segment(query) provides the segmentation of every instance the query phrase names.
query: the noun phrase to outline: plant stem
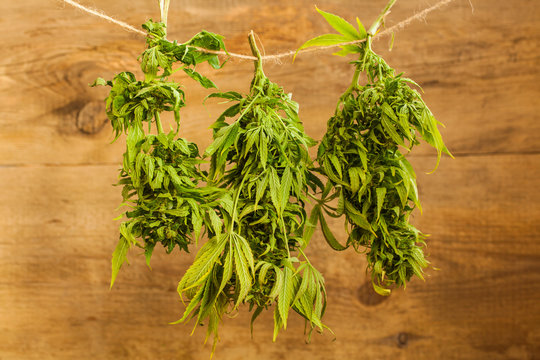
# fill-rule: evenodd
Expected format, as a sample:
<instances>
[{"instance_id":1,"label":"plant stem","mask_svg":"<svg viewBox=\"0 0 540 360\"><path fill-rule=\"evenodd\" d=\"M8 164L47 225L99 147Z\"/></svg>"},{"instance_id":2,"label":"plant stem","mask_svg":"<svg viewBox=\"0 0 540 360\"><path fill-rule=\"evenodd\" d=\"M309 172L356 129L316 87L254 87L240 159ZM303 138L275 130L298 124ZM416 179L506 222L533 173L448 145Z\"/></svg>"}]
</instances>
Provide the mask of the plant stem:
<instances>
[{"instance_id":1,"label":"plant stem","mask_svg":"<svg viewBox=\"0 0 540 360\"><path fill-rule=\"evenodd\" d=\"M244 176L237 190L237 192L234 201L232 214L231 227L228 234L232 234L234 229L234 223L236 222L237 214L237 207L241 191L244 183L246 179L246 177ZM239 225L239 230L240 228L240 223Z\"/></svg>"},{"instance_id":2,"label":"plant stem","mask_svg":"<svg viewBox=\"0 0 540 360\"><path fill-rule=\"evenodd\" d=\"M368 36L374 36L377 31L379 27L382 23L383 22L385 17L389 14L391 8L395 3L398 0L390 0L379 16L376 20L371 26L368 31Z\"/></svg>"},{"instance_id":3,"label":"plant stem","mask_svg":"<svg viewBox=\"0 0 540 360\"><path fill-rule=\"evenodd\" d=\"M164 133L164 132L160 118L159 112L155 111L154 114L156 125L158 132L158 134Z\"/></svg>"},{"instance_id":4,"label":"plant stem","mask_svg":"<svg viewBox=\"0 0 540 360\"><path fill-rule=\"evenodd\" d=\"M256 45L255 36L253 30L251 30L248 37L249 42L252 53L252 54L258 59L254 61L255 69L255 75L253 80L252 85L258 85L260 81L266 77L263 70L262 63L262 57L260 52Z\"/></svg>"},{"instance_id":5,"label":"plant stem","mask_svg":"<svg viewBox=\"0 0 540 360\"><path fill-rule=\"evenodd\" d=\"M360 74L363 70L358 66L357 66L353 75L353 78L351 84L347 89L340 97L338 103L336 107L336 112L338 111L340 106L345 98L354 90L358 87L358 82Z\"/></svg>"},{"instance_id":6,"label":"plant stem","mask_svg":"<svg viewBox=\"0 0 540 360\"><path fill-rule=\"evenodd\" d=\"M338 103L337 108L338 109L343 100L354 90L358 87L358 82L360 73L364 71L365 67L365 63L369 52L371 52L371 48L372 38L375 34L380 26L383 22L385 17L389 14L391 7L395 4L397 0L390 0L379 16L369 29L367 33L367 39L366 44L362 45L365 47L364 52L362 59L362 65L356 67L351 84L341 97Z\"/></svg>"}]
</instances>

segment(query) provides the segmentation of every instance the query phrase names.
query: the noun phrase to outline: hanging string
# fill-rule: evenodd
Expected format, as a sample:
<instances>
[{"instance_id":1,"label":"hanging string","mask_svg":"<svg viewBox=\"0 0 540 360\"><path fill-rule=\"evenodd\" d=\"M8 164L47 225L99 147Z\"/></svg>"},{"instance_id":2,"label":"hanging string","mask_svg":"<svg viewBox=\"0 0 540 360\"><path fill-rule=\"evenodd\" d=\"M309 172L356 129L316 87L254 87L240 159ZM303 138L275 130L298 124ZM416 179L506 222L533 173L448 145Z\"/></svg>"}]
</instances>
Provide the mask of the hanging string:
<instances>
[{"instance_id":1,"label":"hanging string","mask_svg":"<svg viewBox=\"0 0 540 360\"><path fill-rule=\"evenodd\" d=\"M159 4L161 13L161 22L165 24L166 27L167 25L167 19L170 1L171 0L159 0Z\"/></svg>"},{"instance_id":2,"label":"hanging string","mask_svg":"<svg viewBox=\"0 0 540 360\"><path fill-rule=\"evenodd\" d=\"M70 0L62 0L62 1L92 15L96 16L118 25L129 31L141 34L141 35L146 36L146 32L142 31L135 27L119 20L117 20L107 15L101 11L94 9L89 8L82 5L74 1Z\"/></svg>"},{"instance_id":3,"label":"hanging string","mask_svg":"<svg viewBox=\"0 0 540 360\"><path fill-rule=\"evenodd\" d=\"M432 6L427 8L412 16L374 35L373 39L391 34L402 29L415 21L425 19L428 14L445 6L456 0L441 0ZM72 0L61 0L64 2L92 15L96 16L118 25L127 30L133 32L146 36L146 32L142 31L131 25L111 17L99 10L88 8ZM248 60L258 60L254 56L222 51L216 51L194 47L199 51L207 53L221 55ZM322 51L326 49L339 47L345 45L349 45L361 43L366 41L366 39L331 45L309 48L298 51L299 54ZM266 55L262 56L262 60L272 60L279 63L281 58L294 56L297 52L295 49L273 55Z\"/></svg>"}]
</instances>

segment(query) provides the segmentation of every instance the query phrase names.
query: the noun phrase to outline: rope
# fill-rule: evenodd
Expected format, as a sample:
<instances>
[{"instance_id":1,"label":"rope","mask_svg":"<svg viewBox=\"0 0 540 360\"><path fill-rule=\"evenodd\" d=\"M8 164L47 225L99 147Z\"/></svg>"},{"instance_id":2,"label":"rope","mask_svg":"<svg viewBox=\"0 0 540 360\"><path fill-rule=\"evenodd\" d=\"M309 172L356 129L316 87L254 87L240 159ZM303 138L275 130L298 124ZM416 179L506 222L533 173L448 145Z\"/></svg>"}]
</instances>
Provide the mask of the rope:
<instances>
[{"instance_id":1,"label":"rope","mask_svg":"<svg viewBox=\"0 0 540 360\"><path fill-rule=\"evenodd\" d=\"M107 15L101 11L89 8L82 5L74 1L70 0L62 0L62 1L92 15L96 16L118 25L129 31L141 34L144 36L146 36L145 32L136 28L133 26L119 20L117 20Z\"/></svg>"},{"instance_id":2,"label":"rope","mask_svg":"<svg viewBox=\"0 0 540 360\"><path fill-rule=\"evenodd\" d=\"M431 6L389 28L378 33L373 36L374 39L380 37L385 36L402 29L417 20L422 20L430 13L456 0L442 0ZM88 8L72 0L61 0L64 2L92 15L99 17L107 21L118 25L128 31L134 32L144 36L148 35L143 31L131 25L111 17L99 10ZM316 52L331 48L336 48L345 45L359 44L366 41L366 39L351 41L332 45L308 48L298 51L298 54L303 53ZM223 55L248 60L258 60L254 56L222 51L216 51L194 47L199 51L212 54ZM262 60L272 60L279 63L281 58L293 56L296 54L297 50L290 50L288 51L272 55L266 55L262 56Z\"/></svg>"}]
</instances>

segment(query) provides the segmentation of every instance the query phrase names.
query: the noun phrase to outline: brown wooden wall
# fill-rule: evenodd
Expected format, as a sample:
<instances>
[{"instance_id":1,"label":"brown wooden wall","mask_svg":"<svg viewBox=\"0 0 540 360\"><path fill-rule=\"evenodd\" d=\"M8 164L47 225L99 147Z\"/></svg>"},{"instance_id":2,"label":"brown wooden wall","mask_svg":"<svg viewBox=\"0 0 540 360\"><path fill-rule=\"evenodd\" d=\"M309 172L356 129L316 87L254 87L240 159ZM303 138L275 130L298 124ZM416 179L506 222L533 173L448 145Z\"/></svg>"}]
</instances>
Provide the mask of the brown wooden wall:
<instances>
[{"instance_id":1,"label":"brown wooden wall","mask_svg":"<svg viewBox=\"0 0 540 360\"><path fill-rule=\"evenodd\" d=\"M336 334L314 335L311 344L304 344L303 321L293 315L288 329L272 344L272 314L261 315L250 340L248 309L241 309L236 319L225 319L215 359L540 359L540 117L540 3L536 0L471 0L458 1L397 33L393 50L389 53L387 39L376 41L375 49L386 56L389 63L424 86L426 101L438 119L447 125L442 134L457 159L444 158L437 173L425 175L435 164L435 152L423 146L409 156L417 170L424 215L415 214L414 223L430 236L427 252L437 271L429 270L427 281L413 280L405 291L397 290L388 299L377 296L366 284L365 259L352 251L333 253L317 233L309 252L313 262L325 276L330 300L325 320ZM87 87L98 76L109 78L118 71L138 71L136 58L145 45L142 38L57 1L19 0L0 3L0 359L208 359L210 346L202 347L204 328L189 336L192 327L166 324L177 319L184 309L176 293L176 284L194 257L177 252L168 256L157 250L150 271L135 250L131 255L132 265L122 269L113 290L109 290L110 258L117 239L116 209L122 197L115 184L123 150L121 142L110 146L111 130L103 113L106 90ZM268 54L292 49L314 36L330 30L314 9L313 1L171 0L169 39L186 40L202 28L223 34L231 51L248 53L246 37L250 28L258 33ZM352 72L347 60L325 52L300 56L295 63L266 64L266 73L288 90L301 105L301 117L310 136L320 139L340 93L348 86ZM210 143L209 126L222 108L216 104L200 105L206 93L191 81L179 78L185 85L189 105L183 109L183 135L203 147ZM137 26L149 17L158 18L157 0L84 0L88 4ZM319 0L317 6L352 20L357 14L368 26L387 1ZM223 90L246 91L252 76L252 63L232 60L221 70L207 72ZM435 2L424 0L400 0L387 21L391 25Z\"/></svg>"}]
</instances>

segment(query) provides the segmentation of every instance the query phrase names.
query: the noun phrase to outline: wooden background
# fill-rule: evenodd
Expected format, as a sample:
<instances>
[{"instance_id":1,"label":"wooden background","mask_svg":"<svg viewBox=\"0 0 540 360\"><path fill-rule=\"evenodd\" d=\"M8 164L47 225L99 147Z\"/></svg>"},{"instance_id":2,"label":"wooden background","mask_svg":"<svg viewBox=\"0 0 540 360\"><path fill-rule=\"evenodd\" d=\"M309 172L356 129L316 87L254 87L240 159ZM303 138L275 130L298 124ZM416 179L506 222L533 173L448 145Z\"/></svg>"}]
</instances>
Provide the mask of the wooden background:
<instances>
[{"instance_id":1,"label":"wooden background","mask_svg":"<svg viewBox=\"0 0 540 360\"><path fill-rule=\"evenodd\" d=\"M256 322L254 340L250 339L248 309L242 309L234 319L225 319L215 359L540 359L540 66L540 3L536 0L471 0L460 0L397 33L393 51L388 51L388 38L376 42L375 49L387 57L389 63L424 86L425 99L438 119L448 126L442 133L456 160L444 158L437 173L425 175L436 164L434 151L422 146L409 157L416 168L424 215L415 214L414 223L430 236L427 252L438 271L430 270L427 281L413 280L405 291L397 290L387 299L374 294L366 283L365 259L352 251L331 253L318 232L309 251L313 262L325 275L330 302L325 320L335 333L314 334L311 344L304 344L303 321L293 315L288 329L272 344L272 314L265 314ZM202 346L205 328L190 336L191 326L166 324L177 319L184 309L174 289L193 256L177 252L168 256L156 250L151 272L134 250L131 265L122 269L114 288L109 292L110 260L117 238L116 208L121 200L120 189L114 187L123 149L122 143L110 145L112 134L103 112L106 90L87 87L98 76L109 78L123 69L138 72L136 58L145 45L142 38L57 1L19 0L0 3L0 359L208 359L210 349ZM268 54L293 49L311 37L330 31L323 19L315 12L313 1L195 0L171 0L169 38L184 41L202 28L226 35L228 50L248 53L247 34L251 28L258 33ZM309 135L320 140L339 95L349 84L352 71L346 60L325 52L300 56L295 63L266 64L266 74L290 91L301 105L301 115ZM210 143L210 125L223 107L215 104L200 105L207 93L189 79L179 78L185 84L189 105L183 109L183 135L203 148ZM158 19L157 0L87 0L83 2L137 26L150 17ZM387 1L319 0L317 6L352 20L357 14L368 26ZM247 91L253 64L232 59L222 71L205 70L223 90ZM399 0L388 20L389 26L436 2L432 0Z\"/></svg>"}]
</instances>

